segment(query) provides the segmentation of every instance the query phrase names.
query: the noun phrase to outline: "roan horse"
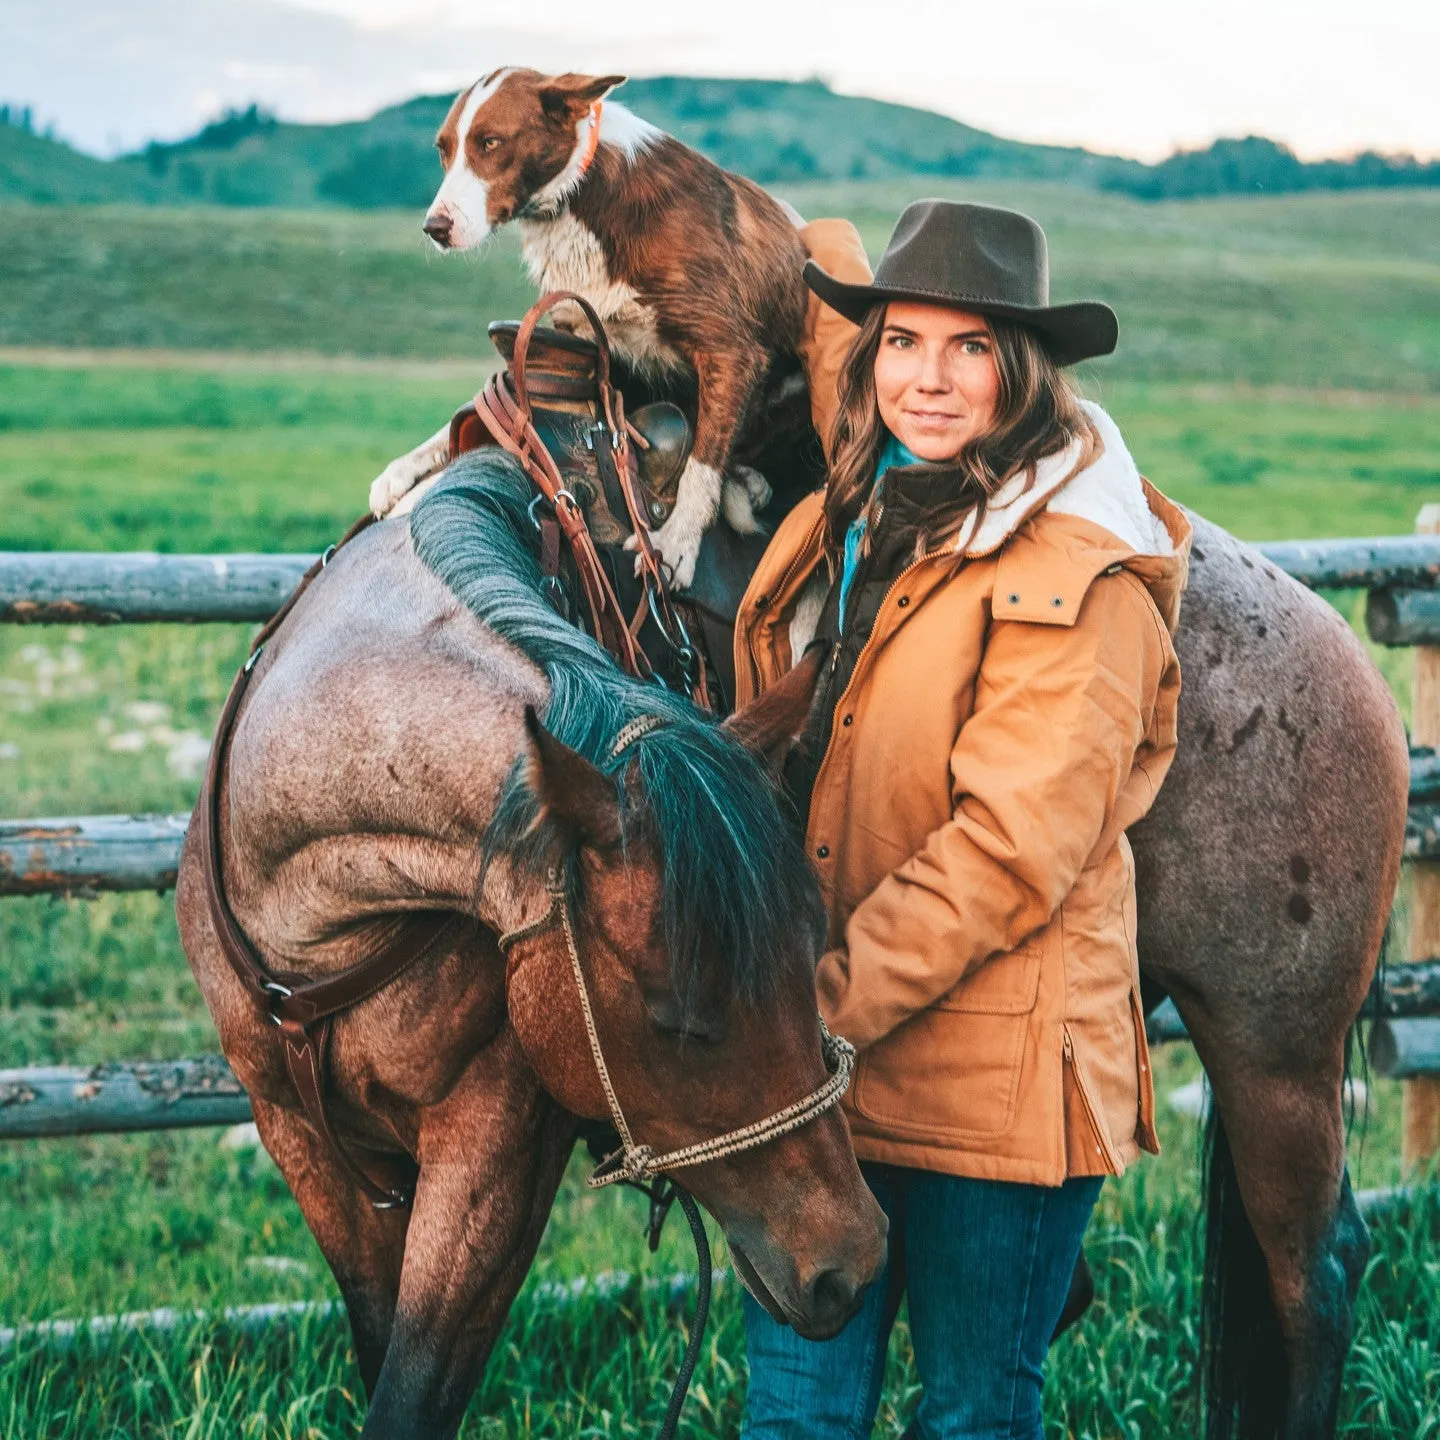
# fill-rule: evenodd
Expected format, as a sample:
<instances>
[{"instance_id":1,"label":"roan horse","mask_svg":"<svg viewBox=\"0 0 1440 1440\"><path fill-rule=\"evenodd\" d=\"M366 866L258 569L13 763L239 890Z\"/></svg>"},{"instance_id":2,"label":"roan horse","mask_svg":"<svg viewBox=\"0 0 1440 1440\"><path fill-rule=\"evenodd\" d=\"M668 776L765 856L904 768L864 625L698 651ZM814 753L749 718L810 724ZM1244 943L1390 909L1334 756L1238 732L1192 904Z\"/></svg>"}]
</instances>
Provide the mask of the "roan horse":
<instances>
[{"instance_id":1,"label":"roan horse","mask_svg":"<svg viewBox=\"0 0 1440 1440\"><path fill-rule=\"evenodd\" d=\"M527 544L529 485L511 459L493 451L464 458L412 519L377 525L342 548L264 648L234 726L219 803L226 889L232 910L274 972L336 974L402 924L444 910L461 919L444 944L336 1021L329 1046L330 1118L347 1154L373 1184L414 1187L411 1208L376 1208L300 1112L275 1033L223 956L206 897L196 824L186 844L176 895L182 938L231 1064L250 1093L260 1134L298 1200L343 1293L370 1402L366 1436L453 1436L507 1311L530 1265L582 1117L610 1118L576 983L582 978L614 1087L636 1138L660 1152L718 1135L782 1110L825 1080L812 976L824 929L817 884L756 751L795 729L806 697L777 696L721 727L658 686L630 679L540 598L540 570ZM685 1183L721 1222L744 1280L777 1317L818 1338L840 1329L883 1259L885 1221L860 1175L838 1110L756 1148L684 1171ZM538 930L561 896L574 923L575 967L556 929ZM500 936L536 932L501 953Z\"/></svg>"},{"instance_id":2,"label":"roan horse","mask_svg":"<svg viewBox=\"0 0 1440 1440\"><path fill-rule=\"evenodd\" d=\"M581 680L595 653L536 606L518 557L503 585L448 551L447 589L416 556L402 524L390 521L346 549L271 644L234 740L229 838L234 905L263 947L313 972L342 963L366 921L439 903L489 924L468 948L361 1007L335 1034L336 1114L346 1133L421 1169L414 1216L374 1213L338 1176L301 1121L257 1018L213 948L189 847L178 891L183 936L232 1062L254 1094L262 1134L297 1194L345 1293L374 1416L430 1434L454 1422L534 1249L579 1114L604 1115L568 980L558 967L505 977L491 934L541 905L537 855L592 835L564 788L590 772L566 750L507 780L523 742L522 711L552 693L546 721L593 763L628 716L673 703L657 691ZM1195 541L1177 643L1184 676L1178 755L1153 810L1130 834L1137 863L1138 939L1148 1008L1172 995L1210 1075L1219 1111L1210 1134L1205 1336L1210 1440L1331 1436L1368 1238L1345 1176L1342 1089L1349 1034L1373 972L1399 870L1409 777L1404 730L1386 685L1338 614L1251 549L1193 514ZM622 1085L655 1136L719 1129L812 1086L819 1067L811 998L796 979L808 957L792 916L760 940L770 954L787 934L794 952L763 967L786 978L787 1005L765 1013L804 1041L796 1057L775 1028L711 1031L678 1062L653 1034L657 1014L618 1008L626 985L620 955L598 935L654 921L669 901L722 927L754 889L717 895L680 870L657 895L650 850L631 910L609 908L619 890L605 848L580 843L581 869L595 874L589 928L615 986L604 994L604 1024L645 1040L656 1069L627 1069ZM836 1269L849 1287L873 1264L875 1229L832 1118L694 1183L782 1309L803 1325L803 1279ZM705 827L704 846L745 853L734 827L665 795L666 867L688 827ZM743 839L769 873L789 875L796 856L773 837L780 817L757 798ZM455 517L435 494L413 516L420 551L435 560ZM759 1088L697 1090L684 1067L703 1059ZM659 943L644 935L643 983L664 974ZM483 890L480 847L487 832L499 849ZM480 466L466 481L504 490L499 472ZM798 914L814 899L795 888Z\"/></svg>"}]
</instances>

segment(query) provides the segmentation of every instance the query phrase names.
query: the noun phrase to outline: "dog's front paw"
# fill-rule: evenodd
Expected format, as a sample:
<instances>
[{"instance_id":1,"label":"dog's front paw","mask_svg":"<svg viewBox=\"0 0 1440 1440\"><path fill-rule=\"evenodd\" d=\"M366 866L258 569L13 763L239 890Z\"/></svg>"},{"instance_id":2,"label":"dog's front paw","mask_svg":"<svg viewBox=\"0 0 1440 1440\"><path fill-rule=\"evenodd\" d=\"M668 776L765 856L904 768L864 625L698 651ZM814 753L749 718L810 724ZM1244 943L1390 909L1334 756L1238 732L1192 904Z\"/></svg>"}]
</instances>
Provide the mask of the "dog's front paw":
<instances>
[{"instance_id":1,"label":"dog's front paw","mask_svg":"<svg viewBox=\"0 0 1440 1440\"><path fill-rule=\"evenodd\" d=\"M684 514L677 510L660 528L650 533L650 541L658 556L668 583L673 588L683 590L689 588L693 582L700 548L704 533L704 527L687 520ZM624 548L633 551L638 550L638 542L632 534L625 542ZM641 572L641 562L637 555L635 570L637 575Z\"/></svg>"},{"instance_id":2,"label":"dog's front paw","mask_svg":"<svg viewBox=\"0 0 1440 1440\"><path fill-rule=\"evenodd\" d=\"M402 496L411 489L420 477L414 474L414 467L410 457L406 456L391 462L372 483L369 492L369 508L378 519L386 516Z\"/></svg>"},{"instance_id":3,"label":"dog's front paw","mask_svg":"<svg viewBox=\"0 0 1440 1440\"><path fill-rule=\"evenodd\" d=\"M678 589L688 589L693 582L700 548L705 532L714 521L720 505L722 490L720 473L713 467L698 460L692 454L678 482L676 504L671 514L661 527L651 533L651 542L660 555L671 584ZM626 542L627 550L639 548L633 535ZM640 563L637 557L636 574L640 572Z\"/></svg>"},{"instance_id":4,"label":"dog's front paw","mask_svg":"<svg viewBox=\"0 0 1440 1440\"><path fill-rule=\"evenodd\" d=\"M434 439L414 451L391 462L372 483L369 494L370 509L379 519L389 514L398 501L422 481L436 473L444 464L446 457Z\"/></svg>"},{"instance_id":5,"label":"dog's front paw","mask_svg":"<svg viewBox=\"0 0 1440 1440\"><path fill-rule=\"evenodd\" d=\"M722 490L721 509L725 520L737 534L746 535L758 533L761 527L755 513L770 503L773 492L763 475L750 467L737 466L726 476Z\"/></svg>"}]
</instances>

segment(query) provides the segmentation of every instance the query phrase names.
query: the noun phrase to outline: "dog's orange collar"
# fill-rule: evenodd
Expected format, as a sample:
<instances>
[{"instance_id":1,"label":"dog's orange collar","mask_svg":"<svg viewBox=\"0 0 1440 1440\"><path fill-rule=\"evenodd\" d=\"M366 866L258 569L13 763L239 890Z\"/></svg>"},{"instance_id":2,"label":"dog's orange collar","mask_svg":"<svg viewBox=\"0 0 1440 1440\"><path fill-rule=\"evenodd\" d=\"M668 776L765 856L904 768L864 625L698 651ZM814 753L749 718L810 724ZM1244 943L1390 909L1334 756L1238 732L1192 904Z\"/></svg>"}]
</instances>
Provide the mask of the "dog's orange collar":
<instances>
[{"instance_id":1,"label":"dog's orange collar","mask_svg":"<svg viewBox=\"0 0 1440 1440\"><path fill-rule=\"evenodd\" d=\"M591 106L589 114L590 126L584 151L580 161L577 179L583 178L590 166L597 151L600 135L600 123L603 106L603 101L597 99Z\"/></svg>"}]
</instances>

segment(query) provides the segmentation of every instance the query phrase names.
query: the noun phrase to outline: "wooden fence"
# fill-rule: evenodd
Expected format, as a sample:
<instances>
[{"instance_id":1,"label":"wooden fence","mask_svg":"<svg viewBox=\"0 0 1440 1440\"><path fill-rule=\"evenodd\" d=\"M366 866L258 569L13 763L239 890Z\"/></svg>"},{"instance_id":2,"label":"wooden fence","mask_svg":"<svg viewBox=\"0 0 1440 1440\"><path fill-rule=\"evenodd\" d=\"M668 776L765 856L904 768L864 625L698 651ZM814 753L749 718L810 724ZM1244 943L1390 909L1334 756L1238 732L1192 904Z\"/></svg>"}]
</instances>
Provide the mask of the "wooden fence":
<instances>
[{"instance_id":1,"label":"wooden fence","mask_svg":"<svg viewBox=\"0 0 1440 1440\"><path fill-rule=\"evenodd\" d=\"M278 608L314 557L309 555L191 556L51 552L0 554L0 623L263 622ZM1417 893L1423 901L1412 925L1412 961L1393 965L1373 985L1364 1012L1373 1018L1372 1059L1377 1072L1406 1080L1405 1161L1412 1165L1440 1156L1440 957L1440 823L1440 753L1424 746L1412 749L1410 799L1404 853L1417 867ZM250 1117L248 1098L221 1056L192 1060L0 1070L0 1139L232 1124ZM1416 647L1415 737L1435 743L1440 737L1440 507L1425 507L1414 536L1267 544L1256 547L1277 565L1311 588L1367 590L1366 623L1372 639L1384 645ZM0 896L55 894L88 896L104 891L167 890L173 886L188 815L131 815L0 820ZM1186 1038L1180 1016L1167 1001L1149 1020L1151 1039L1160 1042Z\"/></svg>"}]
</instances>

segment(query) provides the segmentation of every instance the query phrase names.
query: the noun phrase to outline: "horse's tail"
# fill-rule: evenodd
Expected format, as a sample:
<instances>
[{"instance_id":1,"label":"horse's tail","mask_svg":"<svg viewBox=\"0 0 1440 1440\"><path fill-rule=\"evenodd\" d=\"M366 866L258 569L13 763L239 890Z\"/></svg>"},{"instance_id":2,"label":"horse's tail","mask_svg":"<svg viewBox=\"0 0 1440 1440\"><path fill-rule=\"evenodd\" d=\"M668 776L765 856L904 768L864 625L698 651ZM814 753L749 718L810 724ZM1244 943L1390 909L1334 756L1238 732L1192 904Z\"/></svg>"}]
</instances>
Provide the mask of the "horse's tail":
<instances>
[{"instance_id":1,"label":"horse's tail","mask_svg":"<svg viewBox=\"0 0 1440 1440\"><path fill-rule=\"evenodd\" d=\"M1206 1242L1202 1302L1202 1361L1206 1440L1279 1440L1283 1427L1289 1390L1287 1360L1269 1283L1268 1267L1241 1200L1231 1148L1217 1105L1212 1101L1205 1134Z\"/></svg>"}]
</instances>

